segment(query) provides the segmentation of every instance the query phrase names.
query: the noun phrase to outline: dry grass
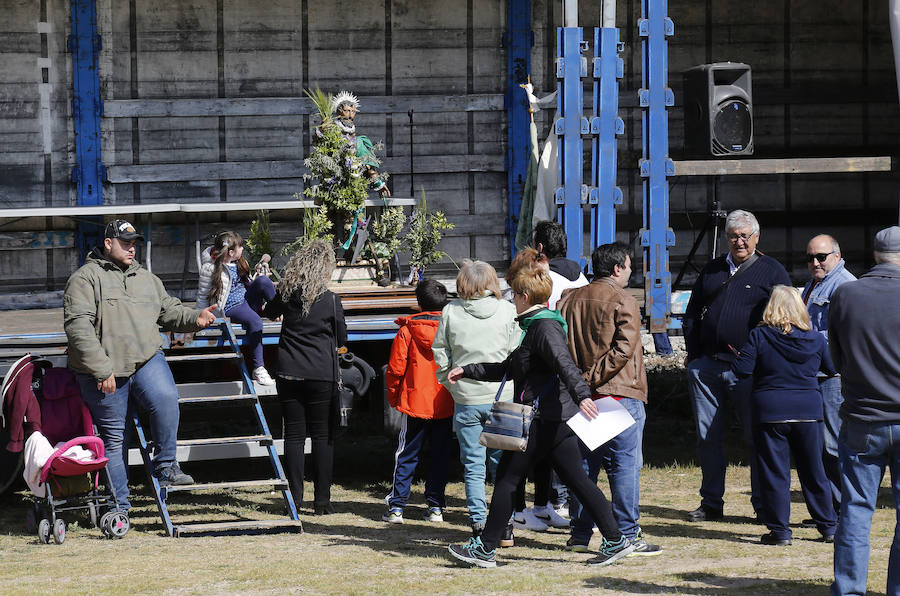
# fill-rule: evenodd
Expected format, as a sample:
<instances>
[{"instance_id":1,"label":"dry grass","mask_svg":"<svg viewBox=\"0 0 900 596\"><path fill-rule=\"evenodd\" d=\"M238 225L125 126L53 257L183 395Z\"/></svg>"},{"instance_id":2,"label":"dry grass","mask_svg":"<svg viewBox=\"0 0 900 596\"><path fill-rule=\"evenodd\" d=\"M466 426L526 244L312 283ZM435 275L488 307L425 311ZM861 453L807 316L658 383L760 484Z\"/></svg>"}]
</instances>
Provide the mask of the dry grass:
<instances>
[{"instance_id":1,"label":"dry grass","mask_svg":"<svg viewBox=\"0 0 900 596\"><path fill-rule=\"evenodd\" d=\"M683 512L697 506L698 469L674 465L645 468L642 485L642 526L649 539L662 545L665 552L654 558L633 557L601 571L582 564L589 556L562 551L567 535L559 530L547 533L517 532L515 547L501 550L497 570L470 569L457 564L446 554L447 543L464 541L469 536L462 484L456 481L449 486L449 507L442 525L419 521L423 511L422 484L416 486L403 526L389 526L380 521L391 458L390 442L376 437L357 440L352 446L359 469L353 480L335 487L336 516L315 517L304 511L305 533L172 539L163 536L153 503L139 488L133 512L135 527L122 541L103 540L96 528L72 527L65 544L44 546L22 529L25 508L19 494L0 501L0 576L0 594L44 593L290 593L385 594L436 593L472 594L569 593L798 594L825 594L831 579L831 546L818 541L817 530L796 528L792 547L765 547L756 543L764 528L752 522L749 501L749 475L746 467L732 466L728 474L725 521L694 524L684 521ZM191 505L180 495L172 509L183 515L196 509L215 518L279 515L281 508L280 496L269 493L240 493L236 499L223 493L204 495ZM885 490L874 520L869 585L877 594L884 589L895 515ZM792 519L798 521L807 515L795 480ZM350 446L338 463L338 473L349 468Z\"/></svg>"}]
</instances>

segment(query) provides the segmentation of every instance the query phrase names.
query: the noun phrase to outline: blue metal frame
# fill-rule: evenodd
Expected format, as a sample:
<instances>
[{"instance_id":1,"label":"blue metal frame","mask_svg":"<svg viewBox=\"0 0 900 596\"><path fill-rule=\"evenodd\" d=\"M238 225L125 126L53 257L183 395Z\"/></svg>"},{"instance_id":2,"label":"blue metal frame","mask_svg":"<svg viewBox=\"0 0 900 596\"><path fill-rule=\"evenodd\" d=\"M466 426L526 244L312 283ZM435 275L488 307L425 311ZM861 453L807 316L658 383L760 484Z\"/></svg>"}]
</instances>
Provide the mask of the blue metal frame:
<instances>
[{"instance_id":1,"label":"blue metal frame","mask_svg":"<svg viewBox=\"0 0 900 596\"><path fill-rule=\"evenodd\" d=\"M76 186L77 206L103 205L102 186L104 175L102 163L100 121L103 109L100 93L99 68L98 58L102 40L97 31L97 19L96 0L71 0L71 21L72 33L68 40L69 50L72 56L73 86L73 111L76 163L72 173L73 181ZM95 222L79 223L76 239L82 259L102 235L102 217Z\"/></svg>"},{"instance_id":2,"label":"blue metal frame","mask_svg":"<svg viewBox=\"0 0 900 596\"><path fill-rule=\"evenodd\" d=\"M618 116L618 79L623 76L623 62L619 55L623 45L619 42L619 30L615 28L594 28L593 91L593 112L590 124L593 137L591 166L592 184L589 194L589 202L591 206L591 237L592 247L614 242L616 238L616 205L622 204L623 196L621 189L616 186L617 168L617 143L616 136L624 133L624 122Z\"/></svg>"},{"instance_id":3,"label":"blue metal frame","mask_svg":"<svg viewBox=\"0 0 900 596\"><path fill-rule=\"evenodd\" d=\"M587 48L582 36L583 30L578 27L557 28L557 94L559 117L555 124L555 132L559 136L558 149L558 160L559 186L556 191L555 202L558 207L557 219L564 227L568 239L567 257L584 265L586 261L583 251L583 206L587 201L589 190L583 183L583 157L582 136L591 134L589 120L583 116L583 95L582 78L587 76L587 60L582 54Z\"/></svg>"},{"instance_id":4,"label":"blue metal frame","mask_svg":"<svg viewBox=\"0 0 900 596\"><path fill-rule=\"evenodd\" d=\"M674 97L667 85L667 37L674 34L674 25L667 15L667 0L642 0L642 18L638 21L639 34L642 39L642 87L639 92L639 104L643 108L642 127L643 155L639 165L643 183L643 228L641 232L641 244L644 249L645 309L651 332L665 332L670 311L671 275L669 271L668 247L675 244L674 232L669 227L669 189L667 176L674 174L674 165L668 154L668 124L666 107L674 105Z\"/></svg>"},{"instance_id":5,"label":"blue metal frame","mask_svg":"<svg viewBox=\"0 0 900 596\"><path fill-rule=\"evenodd\" d=\"M534 39L531 27L531 0L507 0L507 30L504 40L507 51L507 87L504 100L507 113L508 133L508 143L506 159L509 216L507 220L507 234L509 241L511 257L516 253L515 241L527 172L528 157L530 153L530 121L527 98L519 89L520 84L525 83L531 70L531 49L534 44Z\"/></svg>"}]
</instances>

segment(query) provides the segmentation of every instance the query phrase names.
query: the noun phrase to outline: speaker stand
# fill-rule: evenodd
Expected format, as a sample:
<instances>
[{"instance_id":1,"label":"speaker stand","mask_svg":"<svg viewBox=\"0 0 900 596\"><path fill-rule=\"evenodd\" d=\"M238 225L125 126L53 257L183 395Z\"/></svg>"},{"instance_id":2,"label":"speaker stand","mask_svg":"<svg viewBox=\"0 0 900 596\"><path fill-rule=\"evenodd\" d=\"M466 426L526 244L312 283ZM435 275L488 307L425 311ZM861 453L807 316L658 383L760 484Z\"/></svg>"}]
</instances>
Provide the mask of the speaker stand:
<instances>
[{"instance_id":1,"label":"speaker stand","mask_svg":"<svg viewBox=\"0 0 900 596\"><path fill-rule=\"evenodd\" d=\"M727 212L720 209L719 200L713 200L710 210L708 210L706 219L700 232L694 242L691 249L672 286L672 289L678 288L686 271L689 266L699 273L701 269L694 264L695 256L708 230L712 227L712 251L711 258L715 258L717 250L718 234L720 223L724 224Z\"/></svg>"}]
</instances>

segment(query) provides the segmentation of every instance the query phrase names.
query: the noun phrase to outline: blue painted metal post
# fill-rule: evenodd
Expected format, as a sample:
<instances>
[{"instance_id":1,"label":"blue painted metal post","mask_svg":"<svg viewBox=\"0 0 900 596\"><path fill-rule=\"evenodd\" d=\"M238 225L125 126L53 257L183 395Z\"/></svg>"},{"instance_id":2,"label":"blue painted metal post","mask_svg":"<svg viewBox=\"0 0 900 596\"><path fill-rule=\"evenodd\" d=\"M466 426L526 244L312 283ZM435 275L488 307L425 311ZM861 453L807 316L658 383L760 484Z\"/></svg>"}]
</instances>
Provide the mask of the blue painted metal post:
<instances>
[{"instance_id":1,"label":"blue painted metal post","mask_svg":"<svg viewBox=\"0 0 900 596\"><path fill-rule=\"evenodd\" d=\"M72 56L73 88L73 115L75 130L75 156L76 164L73 169L73 181L76 186L77 205L82 206L103 205L102 184L104 175L101 156L100 118L102 114L102 105L100 89L98 59L101 43L97 30L96 0L71 0L71 13L72 33L69 39L69 50ZM99 221L79 223L76 243L80 250L82 259L102 235L102 217Z\"/></svg>"},{"instance_id":2,"label":"blue painted metal post","mask_svg":"<svg viewBox=\"0 0 900 596\"><path fill-rule=\"evenodd\" d=\"M671 277L669 270L668 247L675 244L674 232L669 227L669 190L667 176L674 174L674 165L668 154L668 127L666 107L674 105L674 97L667 85L667 37L674 34L674 25L667 15L667 0L642 0L642 18L638 21L639 33L642 38L642 87L639 92L639 103L643 110L642 127L643 155L639 165L643 183L643 226L641 233L641 243L644 249L645 309L651 332L665 332L670 311Z\"/></svg>"},{"instance_id":3,"label":"blue painted metal post","mask_svg":"<svg viewBox=\"0 0 900 596\"><path fill-rule=\"evenodd\" d=\"M559 136L558 149L558 167L560 187L556 189L555 200L558 207L558 221L564 226L568 241L567 257L582 264L586 262L583 250L583 206L588 200L588 187L583 183L583 152L582 135L590 135L590 123L583 115L583 94L582 77L587 77L587 60L582 54L587 48L582 38L582 28L576 27L557 28L557 90L559 118L555 124L555 132Z\"/></svg>"},{"instance_id":4,"label":"blue painted metal post","mask_svg":"<svg viewBox=\"0 0 900 596\"><path fill-rule=\"evenodd\" d=\"M617 143L616 136L624 133L624 123L618 116L618 79L623 76L623 62L619 55L622 47L619 41L619 31L615 28L594 28L593 89L593 116L591 120L591 132L594 137L592 145L592 187L589 196L591 207L591 237L592 247L614 242L616 237L616 206L622 203L622 190L616 186L617 164Z\"/></svg>"},{"instance_id":5,"label":"blue painted metal post","mask_svg":"<svg viewBox=\"0 0 900 596\"><path fill-rule=\"evenodd\" d=\"M509 216L507 220L507 232L512 257L516 253L515 242L530 151L530 119L528 111L528 102L518 85L526 82L531 69L531 49L534 42L531 27L531 0L507 0L507 21L508 27L505 37L505 43L507 50L507 88L504 101L507 113L508 129L508 142L506 170L508 175L508 200Z\"/></svg>"}]
</instances>

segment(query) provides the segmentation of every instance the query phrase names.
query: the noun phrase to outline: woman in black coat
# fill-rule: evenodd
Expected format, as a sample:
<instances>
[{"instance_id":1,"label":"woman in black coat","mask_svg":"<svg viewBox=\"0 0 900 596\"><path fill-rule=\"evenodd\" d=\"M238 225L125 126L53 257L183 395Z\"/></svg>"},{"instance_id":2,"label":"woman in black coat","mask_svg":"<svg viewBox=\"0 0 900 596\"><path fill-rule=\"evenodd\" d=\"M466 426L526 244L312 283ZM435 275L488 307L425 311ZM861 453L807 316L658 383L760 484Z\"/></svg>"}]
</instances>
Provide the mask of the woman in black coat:
<instances>
[{"instance_id":1,"label":"woman in black coat","mask_svg":"<svg viewBox=\"0 0 900 596\"><path fill-rule=\"evenodd\" d=\"M535 250L519 253L511 268L519 270L509 282L515 293L514 300L523 334L521 344L504 362L471 364L450 370L449 379L452 384L462 378L499 382L505 375L513 380L516 402L536 405L537 413L531 425L527 446L524 452L505 451L498 468L497 479L486 524L482 534L463 545L450 545L449 550L454 557L480 567L494 567L496 563L495 551L512 513L516 487L535 462L550 458L561 479L583 502L597 524L604 538L599 555L587 562L599 566L608 565L632 552L634 546L618 529L609 503L596 484L589 480L583 469L578 439L565 422L580 411L590 418L596 417L597 409L591 398L591 392L568 350L564 321L557 311L548 310L545 305L552 289L552 282L547 272L535 262Z\"/></svg>"},{"instance_id":2,"label":"woman in black coat","mask_svg":"<svg viewBox=\"0 0 900 596\"><path fill-rule=\"evenodd\" d=\"M283 317L278 353L276 385L284 420L285 468L294 501L299 509L304 493L304 449L306 437L311 437L314 466L314 492L313 509L316 514L335 513L330 498L333 463L333 438L335 423L338 371L337 348L346 344L347 334L340 298L326 288L336 264L334 252L328 244L320 240L312 240L293 255L284 271L275 298L266 305L263 314L269 318Z\"/></svg>"}]
</instances>

